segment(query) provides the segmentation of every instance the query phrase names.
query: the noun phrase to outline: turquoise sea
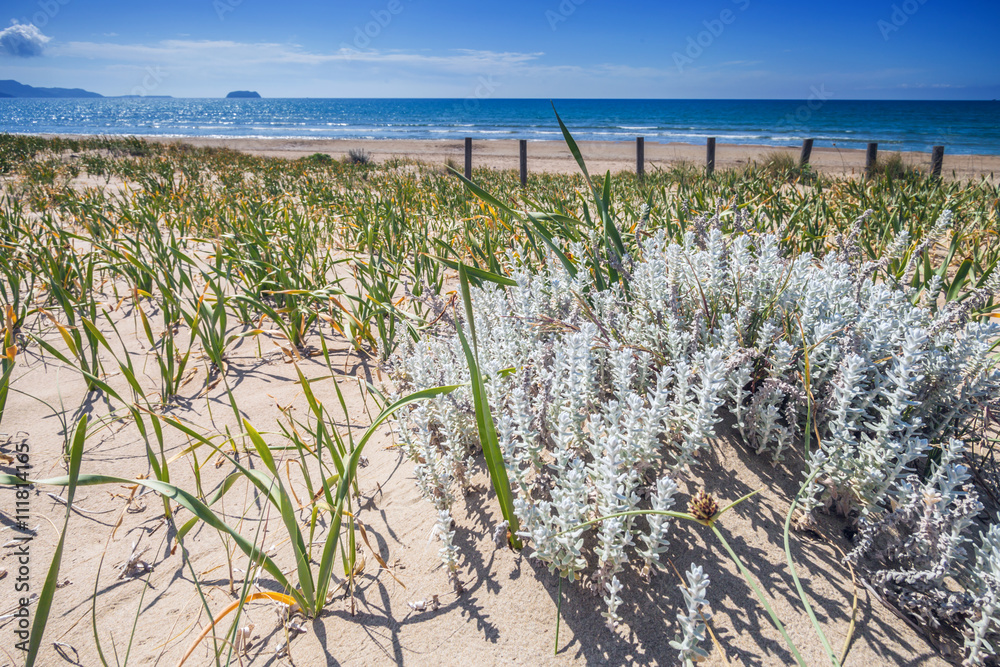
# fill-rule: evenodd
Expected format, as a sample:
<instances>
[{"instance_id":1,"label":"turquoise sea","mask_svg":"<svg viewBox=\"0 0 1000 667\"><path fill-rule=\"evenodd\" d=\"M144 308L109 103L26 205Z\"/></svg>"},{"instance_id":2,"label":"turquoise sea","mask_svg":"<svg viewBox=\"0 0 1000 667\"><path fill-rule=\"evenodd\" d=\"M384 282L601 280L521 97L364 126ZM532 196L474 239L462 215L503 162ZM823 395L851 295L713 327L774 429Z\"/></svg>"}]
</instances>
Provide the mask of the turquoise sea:
<instances>
[{"instance_id":1,"label":"turquoise sea","mask_svg":"<svg viewBox=\"0 0 1000 667\"><path fill-rule=\"evenodd\" d=\"M0 132L168 136L393 139L561 139L549 100L481 99L159 99L148 98L56 99L0 99ZM629 141L641 135L649 142L704 143L705 137L716 136L721 144L798 145L806 136L816 139L816 145L861 148L869 141L878 141L882 150L927 151L935 144L945 145L949 154L1000 154L1000 101L854 101L831 99L820 89L807 100L555 100L556 108L579 140Z\"/></svg>"}]
</instances>

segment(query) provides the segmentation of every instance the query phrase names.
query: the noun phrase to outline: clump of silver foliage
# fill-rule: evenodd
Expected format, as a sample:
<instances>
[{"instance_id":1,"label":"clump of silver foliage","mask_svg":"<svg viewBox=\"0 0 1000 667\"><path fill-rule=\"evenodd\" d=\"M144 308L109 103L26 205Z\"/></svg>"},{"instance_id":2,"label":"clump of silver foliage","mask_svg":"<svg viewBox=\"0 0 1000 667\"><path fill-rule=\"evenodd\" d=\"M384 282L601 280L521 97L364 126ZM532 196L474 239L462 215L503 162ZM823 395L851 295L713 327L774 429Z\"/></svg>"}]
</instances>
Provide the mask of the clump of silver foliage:
<instances>
[{"instance_id":1,"label":"clump of silver foliage","mask_svg":"<svg viewBox=\"0 0 1000 667\"><path fill-rule=\"evenodd\" d=\"M810 395L820 444L809 453L802 504L806 524L817 511L835 511L860 522L864 539L853 556L858 560L895 525L915 527L905 548L927 574L908 601L918 615L944 600L934 581L960 573L968 524L979 509L960 462L965 445L952 439L1000 389L1000 376L989 354L1000 327L969 317L968 310L929 307L930 296L874 276L880 266L861 263L848 243L823 257L783 257L777 237L743 232L725 236L717 224L703 220L677 244L656 233L643 240L622 284L598 291L585 269L573 277L554 259L541 271L527 270L511 255L506 262L516 287L473 289L480 362L514 494L521 536L553 572L574 581L586 572L606 600L608 625L620 623L620 572L633 562L648 576L669 545L670 520L661 515L607 519L590 528L570 529L596 517L633 510L673 508L681 480L714 436L726 410L745 446L777 464L802 444ZM464 489L478 440L470 392L462 389L413 408L401 418L402 439L424 494L436 506L442 558L453 577L458 568L450 511L456 487ZM947 610L969 623L970 665L993 650L987 639L997 628L1000 535L992 528L977 556L964 604ZM408 344L394 362L399 391L468 382L468 368L454 329ZM877 568L881 582L908 581L898 542ZM933 452L944 453L929 480L920 481L913 473ZM910 247L907 237L893 245L897 256ZM595 549L584 551L584 536L592 533ZM584 248L569 244L570 256L582 257ZM947 228L947 214L934 234Z\"/></svg>"}]
</instances>

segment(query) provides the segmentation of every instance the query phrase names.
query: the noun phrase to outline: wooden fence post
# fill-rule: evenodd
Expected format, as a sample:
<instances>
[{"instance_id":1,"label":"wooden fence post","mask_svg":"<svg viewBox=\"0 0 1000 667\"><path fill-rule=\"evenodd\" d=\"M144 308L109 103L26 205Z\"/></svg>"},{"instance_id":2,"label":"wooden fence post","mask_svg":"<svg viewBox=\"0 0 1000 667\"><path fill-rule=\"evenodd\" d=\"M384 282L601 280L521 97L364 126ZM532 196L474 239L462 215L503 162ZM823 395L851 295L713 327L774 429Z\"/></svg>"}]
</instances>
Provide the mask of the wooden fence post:
<instances>
[{"instance_id":1,"label":"wooden fence post","mask_svg":"<svg viewBox=\"0 0 1000 667\"><path fill-rule=\"evenodd\" d=\"M933 146L931 161L931 175L935 177L940 177L942 170L945 146Z\"/></svg>"},{"instance_id":2,"label":"wooden fence post","mask_svg":"<svg viewBox=\"0 0 1000 667\"><path fill-rule=\"evenodd\" d=\"M640 181L644 179L644 167L645 163L644 152L644 137L636 137L636 170L637 176Z\"/></svg>"},{"instance_id":3,"label":"wooden fence post","mask_svg":"<svg viewBox=\"0 0 1000 667\"><path fill-rule=\"evenodd\" d=\"M872 176L877 162L877 156L878 144L875 142L871 142L867 144L865 170L865 174L868 178Z\"/></svg>"},{"instance_id":4,"label":"wooden fence post","mask_svg":"<svg viewBox=\"0 0 1000 667\"><path fill-rule=\"evenodd\" d=\"M521 139L519 142L519 161L520 181L522 188L527 186L528 171L527 166L527 140Z\"/></svg>"},{"instance_id":5,"label":"wooden fence post","mask_svg":"<svg viewBox=\"0 0 1000 667\"><path fill-rule=\"evenodd\" d=\"M472 176L472 137L465 137L465 157L464 174L467 179L471 180Z\"/></svg>"},{"instance_id":6,"label":"wooden fence post","mask_svg":"<svg viewBox=\"0 0 1000 667\"><path fill-rule=\"evenodd\" d=\"M801 150L799 163L800 167L804 167L809 164L814 141L813 139L809 138L805 140L804 138Z\"/></svg>"},{"instance_id":7,"label":"wooden fence post","mask_svg":"<svg viewBox=\"0 0 1000 667\"><path fill-rule=\"evenodd\" d=\"M707 140L707 159L706 170L708 175L713 174L715 169L715 159L716 137L709 137Z\"/></svg>"}]
</instances>

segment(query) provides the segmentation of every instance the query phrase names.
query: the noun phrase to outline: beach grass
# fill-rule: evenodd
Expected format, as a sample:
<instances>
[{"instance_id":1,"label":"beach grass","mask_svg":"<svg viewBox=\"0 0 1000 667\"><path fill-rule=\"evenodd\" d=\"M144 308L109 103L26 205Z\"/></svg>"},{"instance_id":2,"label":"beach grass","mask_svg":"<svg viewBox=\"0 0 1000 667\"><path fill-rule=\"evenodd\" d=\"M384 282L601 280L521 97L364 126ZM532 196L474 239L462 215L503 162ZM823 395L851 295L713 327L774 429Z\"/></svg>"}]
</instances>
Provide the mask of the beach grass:
<instances>
[{"instance_id":1,"label":"beach grass","mask_svg":"<svg viewBox=\"0 0 1000 667\"><path fill-rule=\"evenodd\" d=\"M241 610L255 595L250 582L265 572L281 591L268 598L285 607L287 616L321 616L334 589L354 596L360 542L368 541L359 513L362 454L379 427L401 408L458 390L457 384L426 389L394 400L378 400L375 414L356 437L328 344L345 340L359 358L386 363L406 339L421 339L444 317L466 318L470 339L458 328L471 375L477 429L504 517L515 533L517 524L479 365L469 286L504 278L512 259L539 269L556 260L570 271L588 271L599 285L621 284L642 241L658 233L679 242L709 219L724 233L775 234L788 256L837 252L843 237L855 239L872 271L885 280L898 280L913 265L914 299L961 303L989 283L1000 258L1000 188L986 180L943 183L888 157L870 180L830 178L801 169L787 153L774 154L759 165L712 174L687 166L651 171L642 181L629 173L590 175L533 174L525 191L513 171L475 170L471 182L436 167L398 159L376 164L363 150L337 161L322 153L294 162L231 151L108 138L70 140L0 135L0 248L0 305L4 313L0 359L0 421L14 429L3 408L10 393L33 391L18 380L17 367L26 353L59 364L85 382L88 405L98 396L108 412L95 420L79 405L65 431L68 476L34 480L39 485L68 489L67 522L76 488L103 485L131 485L160 494L176 547L200 524L217 532L227 556L229 589L237 594L234 608L212 616L199 574L188 570L210 622L196 643L229 621L211 649L214 664L229 664L239 650ZM309 412L280 424L259 424L245 416L230 368L232 350L245 343L277 350L295 369ZM80 468L88 437L126 422L141 436L150 473L143 480ZM244 529L252 502L226 513L221 509L233 488L262 499L291 548L284 561L267 550L263 535ZM36 660L61 563L74 544L64 525L39 606L28 665ZM211 415L213 390L220 391L226 416L210 416L216 430L185 420L184 406L202 400ZM201 488L201 473L210 457L231 471L213 492ZM320 381L336 387L337 405L330 409L311 390ZM183 466L195 472L196 488L181 488L170 474ZM987 320L997 312L993 298L976 304L971 316ZM299 365L323 358L323 375L308 377ZM232 555L237 550L247 557L247 572L234 575ZM177 454L166 451L172 434L187 443ZM936 225L946 209L953 217L945 236ZM131 351L130 335L142 344L142 355ZM199 370L198 392L185 389ZM305 487L307 498L296 498L294 486ZM4 474L0 484L24 483ZM95 614L93 636L103 636Z\"/></svg>"}]
</instances>

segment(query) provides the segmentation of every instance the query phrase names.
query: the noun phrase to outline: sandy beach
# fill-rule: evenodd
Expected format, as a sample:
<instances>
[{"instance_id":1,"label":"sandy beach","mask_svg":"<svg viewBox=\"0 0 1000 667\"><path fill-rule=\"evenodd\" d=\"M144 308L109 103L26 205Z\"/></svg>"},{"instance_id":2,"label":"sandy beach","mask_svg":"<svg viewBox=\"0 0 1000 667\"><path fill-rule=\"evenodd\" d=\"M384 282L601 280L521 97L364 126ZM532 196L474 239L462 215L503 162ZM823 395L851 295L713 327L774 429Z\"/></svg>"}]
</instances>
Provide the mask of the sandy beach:
<instances>
[{"instance_id":1,"label":"sandy beach","mask_svg":"<svg viewBox=\"0 0 1000 667\"><path fill-rule=\"evenodd\" d=\"M352 512L366 532L351 571L337 561L333 589L323 606L286 635L285 603L263 594L294 589L259 571L224 529L199 521L181 539L155 491L143 488L161 459L175 488L205 499L221 523L263 547L282 577L297 575L292 531L241 470L267 471L262 451L269 449L298 513L291 526L318 548L332 532L328 519L313 513L321 462L288 445L290 432L303 433L319 452L311 395L341 437L359 439L381 407L372 390L392 392L392 370L347 322L374 321L369 301L359 276L373 256L343 252L373 210L371 230L388 227L378 196L399 186L408 227L428 239L480 228L463 203L433 198L430 181L459 192L462 187L439 169L449 159L462 163L460 142L192 140L188 144L220 146L290 159L321 152L337 158L362 147L381 161L397 156L423 160L434 168L343 169L339 164L296 170L282 163L152 150L144 155L129 144L78 148L71 160L39 147L36 159L2 181L12 195L7 236L24 242L24 269L1 278L37 271L36 286L52 284L43 252L60 252L58 267L93 261L104 269L87 285L102 345L93 364L109 390L92 391L76 364L67 315L49 314L47 293L36 292L24 303L42 304L25 315L0 434L0 472L12 473L13 454L29 450L32 479L51 479L65 473L67 439L77 424L90 425L80 456L83 474L115 475L113 483L83 486L68 518L62 487L39 483L30 496L31 592L39 590L60 539L68 535L38 665L62 665L64 652L81 665L99 664L98 654L131 649L135 664L182 664L211 665L214 646L223 647L235 615L225 616L244 591L259 594L243 607L238 626L250 642L232 663L275 665L677 665L682 573L699 564L709 575L712 637L701 642L709 666L793 664L792 643L807 665L829 661L789 573L783 527L804 476L804 459L795 451L769 462L729 421L721 422L691 471L678 479L682 499L704 490L726 503L760 491L720 519L719 529L784 627L785 642L738 566L704 526L674 525L662 570L642 572L637 560L621 572L621 623L607 628L605 599L591 568L584 582L561 583L531 547L518 551L495 544L494 535L503 518L484 459L476 452L452 509L458 591L442 561L434 506L420 492L417 464L403 445L409 426L387 421L367 441ZM959 647L897 616L843 559L852 546L850 518L822 512L814 525L790 533L789 549L799 577L830 642L855 665L944 665L956 663ZM317 304L314 313L331 318L306 328L294 350L282 314L240 314L241 303L272 308L250 289L227 282L255 265L252 248L287 251L274 273L341 290L342 325ZM305 229L325 229L336 244L312 251L331 262L322 275L309 278L291 226L276 226L294 214ZM583 143L591 171L634 168L632 143ZM530 144L531 169L567 172L578 169L564 143ZM515 169L517 142L483 141L476 144L476 165ZM702 146L647 145L648 168L704 158ZM741 165L772 149L719 146L720 167ZM129 395L165 428L160 443L123 406ZM187 283L155 283L156 297L140 298L136 285L146 276L186 276ZM444 310L458 301L457 274L448 270L437 288ZM174 250L157 255L160 224L186 230ZM12 548L0 553L0 588L20 575ZM95 254L93 232L116 220L115 242ZM184 261L162 273L125 274L129 267L156 267L163 256ZM399 279L387 301L417 312ZM985 199L968 198L962 211L988 211L996 199L988 192ZM212 293L227 315L213 320L202 305ZM832 206L844 207L848 188L824 188ZM0 618L34 605L0 599ZM265 440L261 451L240 436L251 424ZM171 514L184 526L193 512L171 501ZM134 263L117 259L134 238L140 243ZM14 522L0 524L0 543L14 544ZM10 493L0 495L0 515L15 516ZM35 239L79 239L38 248L28 243ZM218 640L198 638L219 617ZM185 359L184 370L163 369L166 359ZM181 303L180 320L166 319L171 303ZM0 657L0 667L19 664L10 653ZM817 149L816 159L830 160L840 154ZM622 191L636 193L636 184L624 178ZM879 192L896 186L883 182L871 188ZM850 152L846 165L865 156Z\"/></svg>"},{"instance_id":2,"label":"sandy beach","mask_svg":"<svg viewBox=\"0 0 1000 667\"><path fill-rule=\"evenodd\" d=\"M320 152L338 158L346 156L350 149L363 149L378 161L401 157L432 164L445 164L449 159L461 166L464 158L464 144L460 141L402 140L206 138L145 137L148 141L164 143L177 142L195 146L223 147L265 156L294 159ZM632 142L610 142L583 141L578 144L592 173L633 171L636 165L636 145ZM650 171L685 163L702 167L706 160L706 146L681 143L660 144L646 141L645 145L646 169ZM832 176L858 176L864 172L865 150L813 147L810 163L818 172ZM561 141L533 141L528 144L528 170L552 173L575 173L578 168L566 144ZM993 181L1000 173L1000 155L950 155L945 153L942 176L947 179L966 180L985 176ZM754 161L761 162L773 151L786 152L798 159L800 148L792 147L720 144L716 148L716 168L721 170L743 167ZM487 167L495 169L518 169L519 146L517 140L475 140L473 146L474 167ZM904 162L928 170L930 163L930 153L902 152ZM889 151L879 151L883 158Z\"/></svg>"},{"instance_id":3,"label":"sandy beach","mask_svg":"<svg viewBox=\"0 0 1000 667\"><path fill-rule=\"evenodd\" d=\"M653 2L243 2L105 3L35 0L9 4L0 29L0 506L0 667L780 667L1000 667L1000 39L1000 3Z\"/></svg>"},{"instance_id":4,"label":"sandy beach","mask_svg":"<svg viewBox=\"0 0 1000 667\"><path fill-rule=\"evenodd\" d=\"M732 562L704 530L673 528L669 566L646 581L635 572L624 577L624 625L613 633L604 625L602 597L579 582L563 586L537 559L495 545L490 534L501 518L484 468L476 466L470 492L460 495L455 510L464 594L455 596L440 563L432 510L414 483L413 464L403 456L396 427L383 427L367 449L361 485L361 512L371 543L391 569L382 569L366 548L355 601L351 602L339 587L322 617L307 621L288 658L274 657L283 635L272 600L249 603L243 622L257 624L244 664L319 667L323 665L674 665L676 654L668 643L677 637L678 571L700 563L711 573L712 627L725 656L706 638L710 666L793 664L793 659ZM172 551L173 538L158 498L118 486L81 488L71 522L72 546L60 570L60 585L39 664L62 664L57 651L78 652L81 665L99 664L93 646L90 597L100 571L98 625L107 645L126 642L139 604L134 652L142 664L174 665L206 622L205 610L187 583L180 549ZM781 546L781 524L802 472L797 464L774 468L727 433L711 445L697 475L683 484L686 495L703 486L729 500L761 488L760 497L728 515L722 530L765 588L768 598L810 665L825 659L810 623L791 590ZM793 549L800 575L838 648L850 634L853 665L947 665L931 645L853 581L834 540L840 523L823 516L823 539L795 534ZM58 476L63 469L60 424L42 403L76 405L88 397L82 378L33 354L18 370L16 382L33 394L11 394L5 426L11 435L0 440L6 452L23 442L30 446L32 467L39 478ZM243 342L229 351L230 377L240 406L273 442L283 411L301 418L309 412L288 357L271 345L259 357L255 345ZM214 613L234 601L226 573L228 551L239 576L248 560L209 528L199 525L185 543ZM119 422L89 441L83 467L131 478L149 474L136 426ZM223 385L200 392L204 373L196 373L175 413L200 430L237 429ZM331 351L351 423L367 424L365 400L356 378L376 382L383 375L340 340ZM293 567L278 519L240 486L223 505L230 521L262 526L264 541L286 569ZM59 489L41 486L31 499L32 524L39 533L32 543L40 579L59 536L54 527L63 520L66 507L45 494ZM121 353L140 363L149 353L132 330L135 313L127 307L113 317L126 335ZM232 470L223 457L205 453L200 474L205 490L217 488ZM171 467L171 482L194 489L199 480L181 461ZM145 577L125 577L121 567L136 552L151 566ZM173 429L167 432L166 456L180 458L189 441ZM327 368L317 356L298 362L307 378L320 378ZM316 395L326 406L338 403L332 382L316 382ZM213 665L208 639L185 665ZM307 493L297 473L287 481L303 500ZM557 608L561 617L558 654L554 654ZM121 391L128 390L121 375L108 380ZM155 379L142 377L147 390L155 392ZM441 607L423 608L421 601L438 600ZM58 333L48 332L47 339L58 346ZM105 406L97 405L94 416L106 416ZM12 569L11 557L0 563Z\"/></svg>"}]
</instances>

